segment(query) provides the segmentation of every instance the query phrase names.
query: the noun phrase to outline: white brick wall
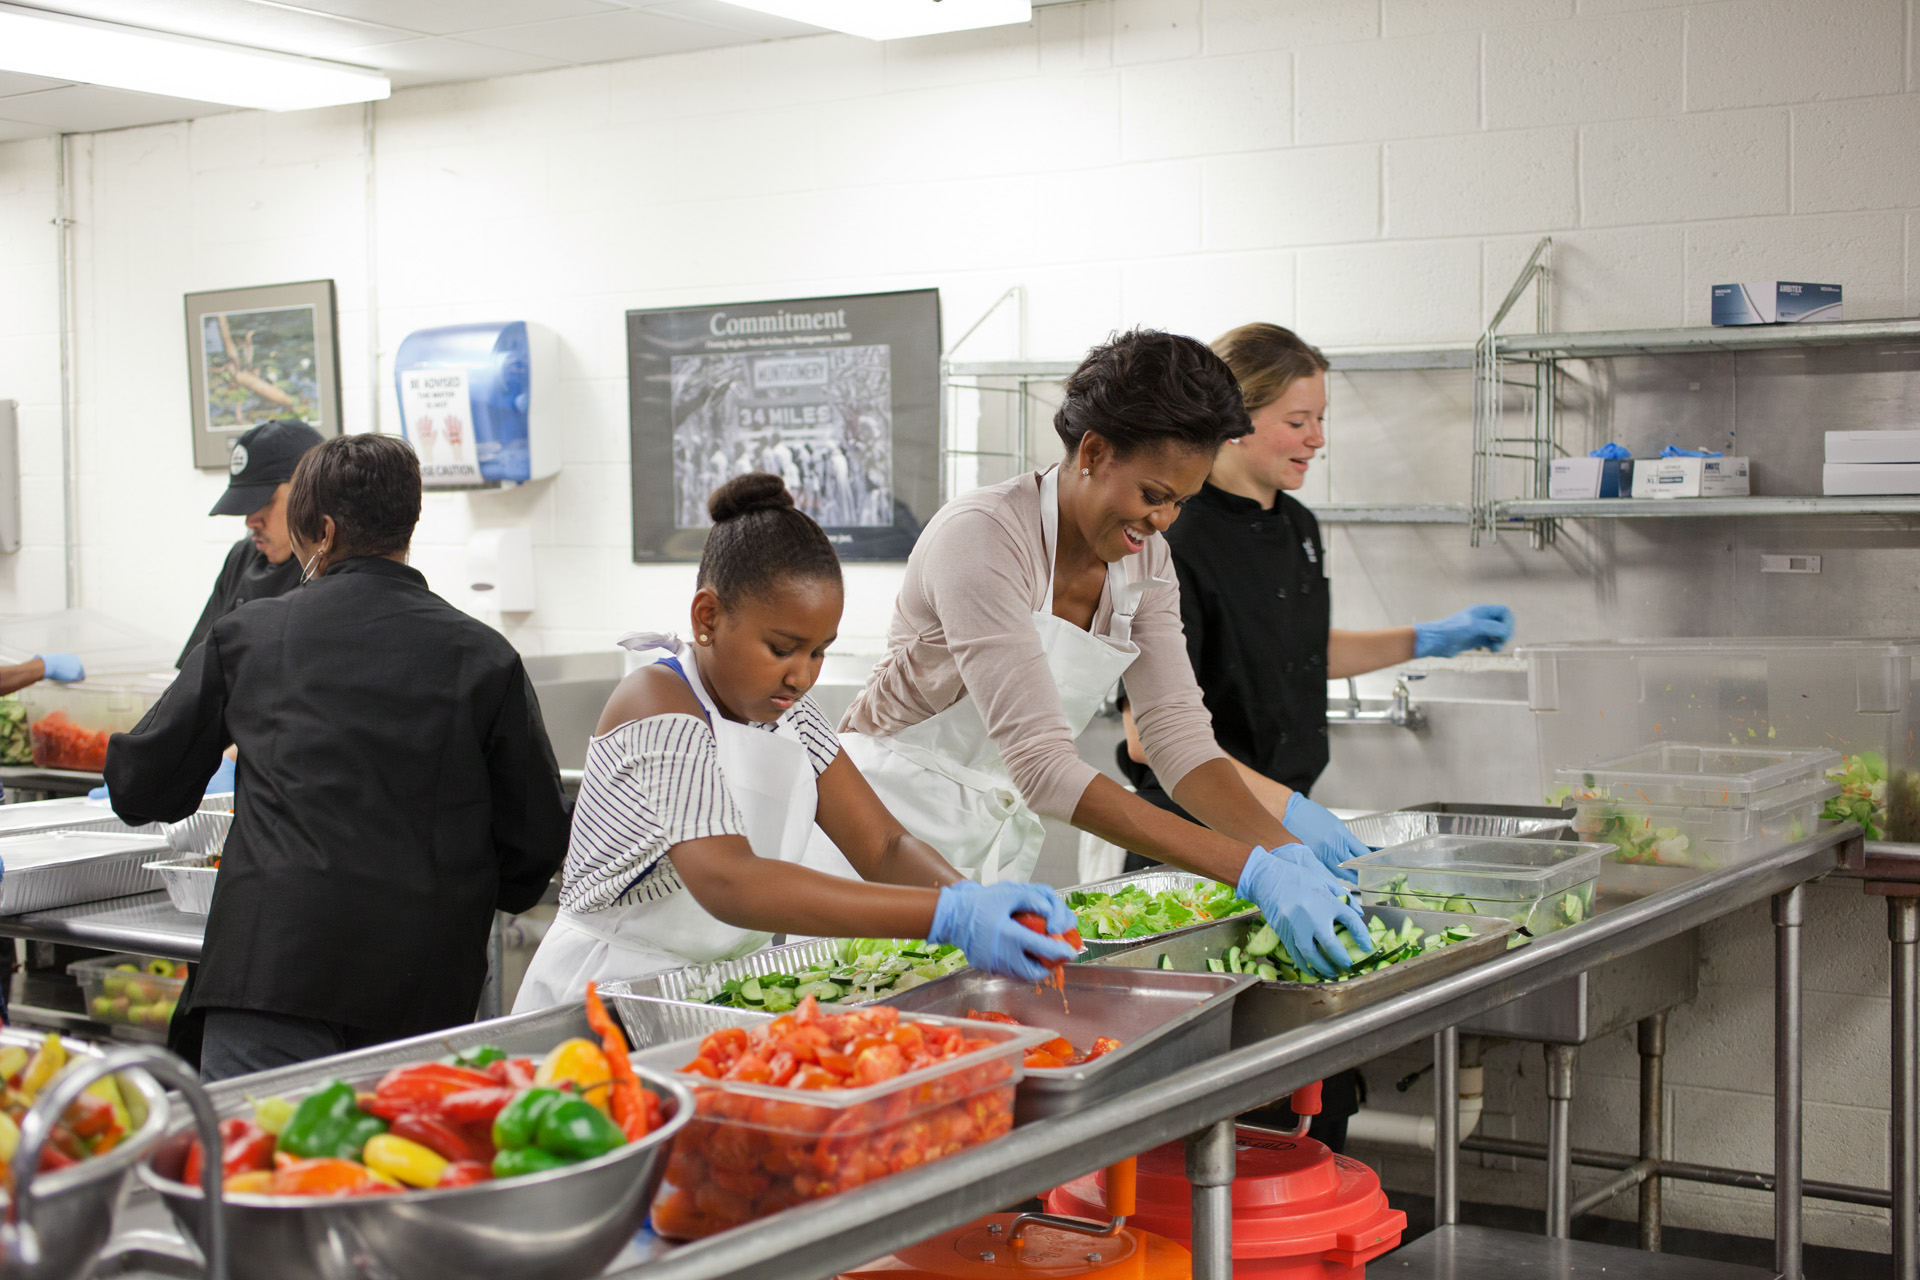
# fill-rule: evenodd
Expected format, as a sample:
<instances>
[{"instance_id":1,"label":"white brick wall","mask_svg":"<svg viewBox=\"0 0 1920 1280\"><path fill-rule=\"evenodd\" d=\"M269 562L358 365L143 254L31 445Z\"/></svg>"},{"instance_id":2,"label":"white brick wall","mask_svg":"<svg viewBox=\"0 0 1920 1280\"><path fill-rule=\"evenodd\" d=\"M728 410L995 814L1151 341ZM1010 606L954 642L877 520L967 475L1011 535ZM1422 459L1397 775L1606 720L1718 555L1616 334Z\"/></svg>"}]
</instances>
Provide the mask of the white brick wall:
<instances>
[{"instance_id":1,"label":"white brick wall","mask_svg":"<svg viewBox=\"0 0 1920 1280\"><path fill-rule=\"evenodd\" d=\"M339 283L344 416L351 430L392 422L391 351L414 327L521 316L558 332L563 475L515 493L429 497L415 560L457 602L463 542L472 527L525 523L537 539L538 609L502 625L529 652L596 648L628 626L683 622L692 568L629 564L624 312L626 308L938 285L950 342L1011 284L1025 286L1026 355L1071 357L1118 326L1149 322L1208 336L1256 316L1292 324L1326 346L1471 341L1541 233L1556 235L1556 322L1571 329L1702 323L1712 282L1777 274L1843 282L1851 317L1920 313L1920 106L1912 0L1095 0L1041 9L1033 26L882 45L828 36L400 92L375 108L377 201L367 207L362 110L238 114L75 139L76 347L85 601L170 635L184 633L239 522L204 516L222 479L188 467L183 292L325 276ZM51 145L0 143L0 395L22 401L26 548L0 560L0 613L59 607L63 588ZM1809 1174L1879 1184L1884 1170L1884 949L1878 904L1838 885L1818 889L1810 962ZM1676 1019L1672 1098L1682 1156L1765 1167L1768 934L1757 912L1713 930L1703 999ZM1504 546L1474 559L1471 583L1454 573L1456 532L1423 529L1404 538L1448 592L1539 602L1589 598L1595 587L1567 563ZM1620 1146L1631 1140L1632 1043L1619 1037L1582 1053L1580 1142ZM1538 1051L1496 1052L1494 1131L1541 1134ZM886 628L899 568L850 565L843 647L870 650ZM1670 1187L1676 1221L1766 1233L1765 1198L1726 1190ZM1810 1203L1810 1239L1882 1248L1884 1216ZM1339 595L1343 621L1400 619L1418 604L1356 581ZM1538 1170L1474 1169L1469 1193L1537 1204ZM965 354L1014 356L1014 325L995 322ZM1335 492L1366 501L1369 472L1353 454ZM1435 467L1435 499L1459 498L1460 466ZM1386 1161L1390 1178L1424 1187L1423 1163ZM379 314L369 316L370 221Z\"/></svg>"}]
</instances>

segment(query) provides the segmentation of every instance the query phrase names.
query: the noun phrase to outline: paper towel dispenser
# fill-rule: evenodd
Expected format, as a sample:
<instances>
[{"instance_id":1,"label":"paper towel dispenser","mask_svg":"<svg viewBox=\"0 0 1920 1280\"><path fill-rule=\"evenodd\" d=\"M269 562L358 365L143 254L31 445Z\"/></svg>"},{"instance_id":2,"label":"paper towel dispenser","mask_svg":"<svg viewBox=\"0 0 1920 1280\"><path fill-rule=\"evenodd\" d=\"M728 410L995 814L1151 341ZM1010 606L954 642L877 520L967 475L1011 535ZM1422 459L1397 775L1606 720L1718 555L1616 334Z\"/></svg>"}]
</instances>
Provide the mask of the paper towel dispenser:
<instances>
[{"instance_id":1,"label":"paper towel dispenser","mask_svg":"<svg viewBox=\"0 0 1920 1280\"><path fill-rule=\"evenodd\" d=\"M401 342L396 355L395 376L404 434L420 456L424 484L430 488L508 487L555 474L560 462L559 426L554 420L553 385L557 344L551 331L524 321L461 324L413 331Z\"/></svg>"}]
</instances>

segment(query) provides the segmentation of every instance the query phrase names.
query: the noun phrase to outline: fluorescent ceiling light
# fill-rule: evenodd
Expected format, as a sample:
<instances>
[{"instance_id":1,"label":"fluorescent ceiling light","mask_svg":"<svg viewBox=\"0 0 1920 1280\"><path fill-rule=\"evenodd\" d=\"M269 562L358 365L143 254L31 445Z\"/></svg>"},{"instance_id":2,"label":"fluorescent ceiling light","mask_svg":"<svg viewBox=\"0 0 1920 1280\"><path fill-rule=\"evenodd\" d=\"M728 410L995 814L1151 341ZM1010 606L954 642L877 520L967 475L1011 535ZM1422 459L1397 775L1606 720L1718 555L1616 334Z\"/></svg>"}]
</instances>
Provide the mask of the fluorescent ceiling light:
<instances>
[{"instance_id":1,"label":"fluorescent ceiling light","mask_svg":"<svg viewBox=\"0 0 1920 1280\"><path fill-rule=\"evenodd\" d=\"M384 75L345 65L168 34L0 3L0 70L194 100L281 111L385 99L391 95L391 83Z\"/></svg>"},{"instance_id":2,"label":"fluorescent ceiling light","mask_svg":"<svg viewBox=\"0 0 1920 1280\"><path fill-rule=\"evenodd\" d=\"M875 41L1026 22L1031 20L1031 0L729 0L736 5L815 26L846 32Z\"/></svg>"}]
</instances>

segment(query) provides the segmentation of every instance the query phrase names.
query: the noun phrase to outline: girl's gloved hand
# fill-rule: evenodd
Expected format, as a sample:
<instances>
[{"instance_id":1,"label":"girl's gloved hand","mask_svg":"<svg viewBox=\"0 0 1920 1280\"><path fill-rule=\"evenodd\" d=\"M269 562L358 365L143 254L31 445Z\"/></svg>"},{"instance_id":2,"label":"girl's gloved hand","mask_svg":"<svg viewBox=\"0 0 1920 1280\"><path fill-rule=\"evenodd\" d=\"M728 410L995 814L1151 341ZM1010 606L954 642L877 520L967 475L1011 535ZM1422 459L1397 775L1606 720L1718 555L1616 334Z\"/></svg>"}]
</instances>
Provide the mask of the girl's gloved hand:
<instances>
[{"instance_id":1,"label":"girl's gloved hand","mask_svg":"<svg viewBox=\"0 0 1920 1280\"><path fill-rule=\"evenodd\" d=\"M1076 924L1075 916L1056 892L1048 886L1005 881L986 886L963 880L940 889L928 942L959 946L975 968L1039 984L1051 977L1047 964L1074 960L1076 954L1068 944L1035 932L1012 918L1016 912L1031 912L1044 918L1049 932L1064 932Z\"/></svg>"},{"instance_id":2,"label":"girl's gloved hand","mask_svg":"<svg viewBox=\"0 0 1920 1280\"><path fill-rule=\"evenodd\" d=\"M1373 851L1351 833L1342 822L1322 806L1296 791L1289 798L1282 820L1287 831L1303 842L1326 870L1346 881L1357 884L1357 875L1340 865L1348 860L1364 856Z\"/></svg>"},{"instance_id":3,"label":"girl's gloved hand","mask_svg":"<svg viewBox=\"0 0 1920 1280\"><path fill-rule=\"evenodd\" d=\"M217 768L204 791L209 795L233 793L236 788L236 760L223 755Z\"/></svg>"},{"instance_id":4,"label":"girl's gloved hand","mask_svg":"<svg viewBox=\"0 0 1920 1280\"><path fill-rule=\"evenodd\" d=\"M1470 649L1483 648L1498 652L1511 637L1514 625L1512 612L1503 605L1475 605L1439 621L1415 624L1415 656L1419 658L1436 657L1451 657Z\"/></svg>"},{"instance_id":5,"label":"girl's gloved hand","mask_svg":"<svg viewBox=\"0 0 1920 1280\"><path fill-rule=\"evenodd\" d=\"M44 667L44 679L61 683L77 682L85 679L84 667L77 655L69 653L51 653L35 656L40 658Z\"/></svg>"},{"instance_id":6,"label":"girl's gloved hand","mask_svg":"<svg viewBox=\"0 0 1920 1280\"><path fill-rule=\"evenodd\" d=\"M1320 867L1283 853L1294 846L1283 846L1281 851L1255 847L1246 862L1236 890L1240 896L1256 903L1295 961L1326 978L1337 978L1354 963L1335 931L1338 924L1367 952L1373 949L1364 916L1344 898L1345 886Z\"/></svg>"}]
</instances>

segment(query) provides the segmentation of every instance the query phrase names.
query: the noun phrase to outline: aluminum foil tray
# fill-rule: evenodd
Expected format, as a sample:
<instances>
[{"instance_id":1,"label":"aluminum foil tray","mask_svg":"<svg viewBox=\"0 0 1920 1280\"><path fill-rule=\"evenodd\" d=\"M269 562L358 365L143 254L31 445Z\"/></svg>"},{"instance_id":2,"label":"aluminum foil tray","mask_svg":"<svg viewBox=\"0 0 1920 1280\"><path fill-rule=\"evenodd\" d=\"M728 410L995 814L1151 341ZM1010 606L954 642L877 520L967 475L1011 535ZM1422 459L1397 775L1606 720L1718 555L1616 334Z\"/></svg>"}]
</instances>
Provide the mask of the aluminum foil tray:
<instances>
[{"instance_id":1,"label":"aluminum foil tray","mask_svg":"<svg viewBox=\"0 0 1920 1280\"><path fill-rule=\"evenodd\" d=\"M16 804L0 804L0 838L53 830L96 831L127 834L163 834L166 824L154 823L135 827L119 821L107 801L76 797Z\"/></svg>"},{"instance_id":2,"label":"aluminum foil tray","mask_svg":"<svg viewBox=\"0 0 1920 1280\"><path fill-rule=\"evenodd\" d=\"M1492 814L1390 811L1365 815L1349 820L1345 825L1353 835L1371 848L1378 850L1432 835L1445 834L1500 838L1525 837L1551 837L1565 833L1569 823L1565 817L1524 817Z\"/></svg>"},{"instance_id":3,"label":"aluminum foil tray","mask_svg":"<svg viewBox=\"0 0 1920 1280\"><path fill-rule=\"evenodd\" d=\"M1498 917L1368 906L1362 912L1396 929L1408 918L1431 932L1461 923L1477 930L1475 937L1369 974L1334 983L1257 982L1236 997L1232 1020L1232 1046L1238 1048L1325 1018L1345 1014L1503 954L1515 927L1510 920ZM1095 960L1094 965L1157 970L1160 955L1169 955L1175 972L1204 970L1207 958L1223 958L1230 947L1245 944L1260 922L1253 918L1235 918Z\"/></svg>"},{"instance_id":4,"label":"aluminum foil tray","mask_svg":"<svg viewBox=\"0 0 1920 1280\"><path fill-rule=\"evenodd\" d=\"M217 867L207 865L207 859L196 854L183 857L146 863L145 868L159 875L175 909L183 914L202 916L208 915L218 873Z\"/></svg>"},{"instance_id":5,"label":"aluminum foil tray","mask_svg":"<svg viewBox=\"0 0 1920 1280\"><path fill-rule=\"evenodd\" d=\"M1028 1069L1017 1089L1015 1123L1069 1113L1146 1085L1228 1050L1235 998L1257 983L1255 975L1219 975L1070 964L1065 971L1065 993L970 969L879 1000L908 1014L965 1017L970 1010L1003 1012L1030 1026L1048 1028L1084 1049L1102 1034L1121 1041L1121 1048L1091 1062L1059 1069Z\"/></svg>"},{"instance_id":6,"label":"aluminum foil tray","mask_svg":"<svg viewBox=\"0 0 1920 1280\"><path fill-rule=\"evenodd\" d=\"M601 983L598 989L604 1002L619 1019L629 1041L635 1050L648 1049L676 1041L698 1038L727 1027L747 1027L770 1020L774 1015L757 1011L673 1000L633 993L626 982Z\"/></svg>"},{"instance_id":7,"label":"aluminum foil tray","mask_svg":"<svg viewBox=\"0 0 1920 1280\"><path fill-rule=\"evenodd\" d=\"M160 836L81 831L53 831L0 838L0 916L44 910L152 891L159 887L157 875L143 865L169 853L165 839Z\"/></svg>"},{"instance_id":8,"label":"aluminum foil tray","mask_svg":"<svg viewBox=\"0 0 1920 1280\"><path fill-rule=\"evenodd\" d=\"M1197 874L1164 868L1146 870L1075 886L1062 891L1063 897L1076 892L1115 892L1124 887L1135 886L1149 893L1185 889L1218 882ZM1123 938L1099 939L1083 935L1084 950L1081 959L1086 961L1208 926L1218 921L1203 921L1171 930ZM1226 918L1232 919L1255 914L1256 909L1250 908L1239 916Z\"/></svg>"},{"instance_id":9,"label":"aluminum foil tray","mask_svg":"<svg viewBox=\"0 0 1920 1280\"><path fill-rule=\"evenodd\" d=\"M767 948L738 959L676 969L628 980L623 985L634 995L698 1004L705 1004L693 993L696 988L715 987L728 980L813 969L838 967L836 950L841 938L816 938ZM833 1003L841 1007L848 1007L868 1001L842 1000Z\"/></svg>"},{"instance_id":10,"label":"aluminum foil tray","mask_svg":"<svg viewBox=\"0 0 1920 1280\"><path fill-rule=\"evenodd\" d=\"M165 825L164 832L169 846L177 853L208 858L220 855L223 851L234 818L231 810L203 809L181 821Z\"/></svg>"}]
</instances>

